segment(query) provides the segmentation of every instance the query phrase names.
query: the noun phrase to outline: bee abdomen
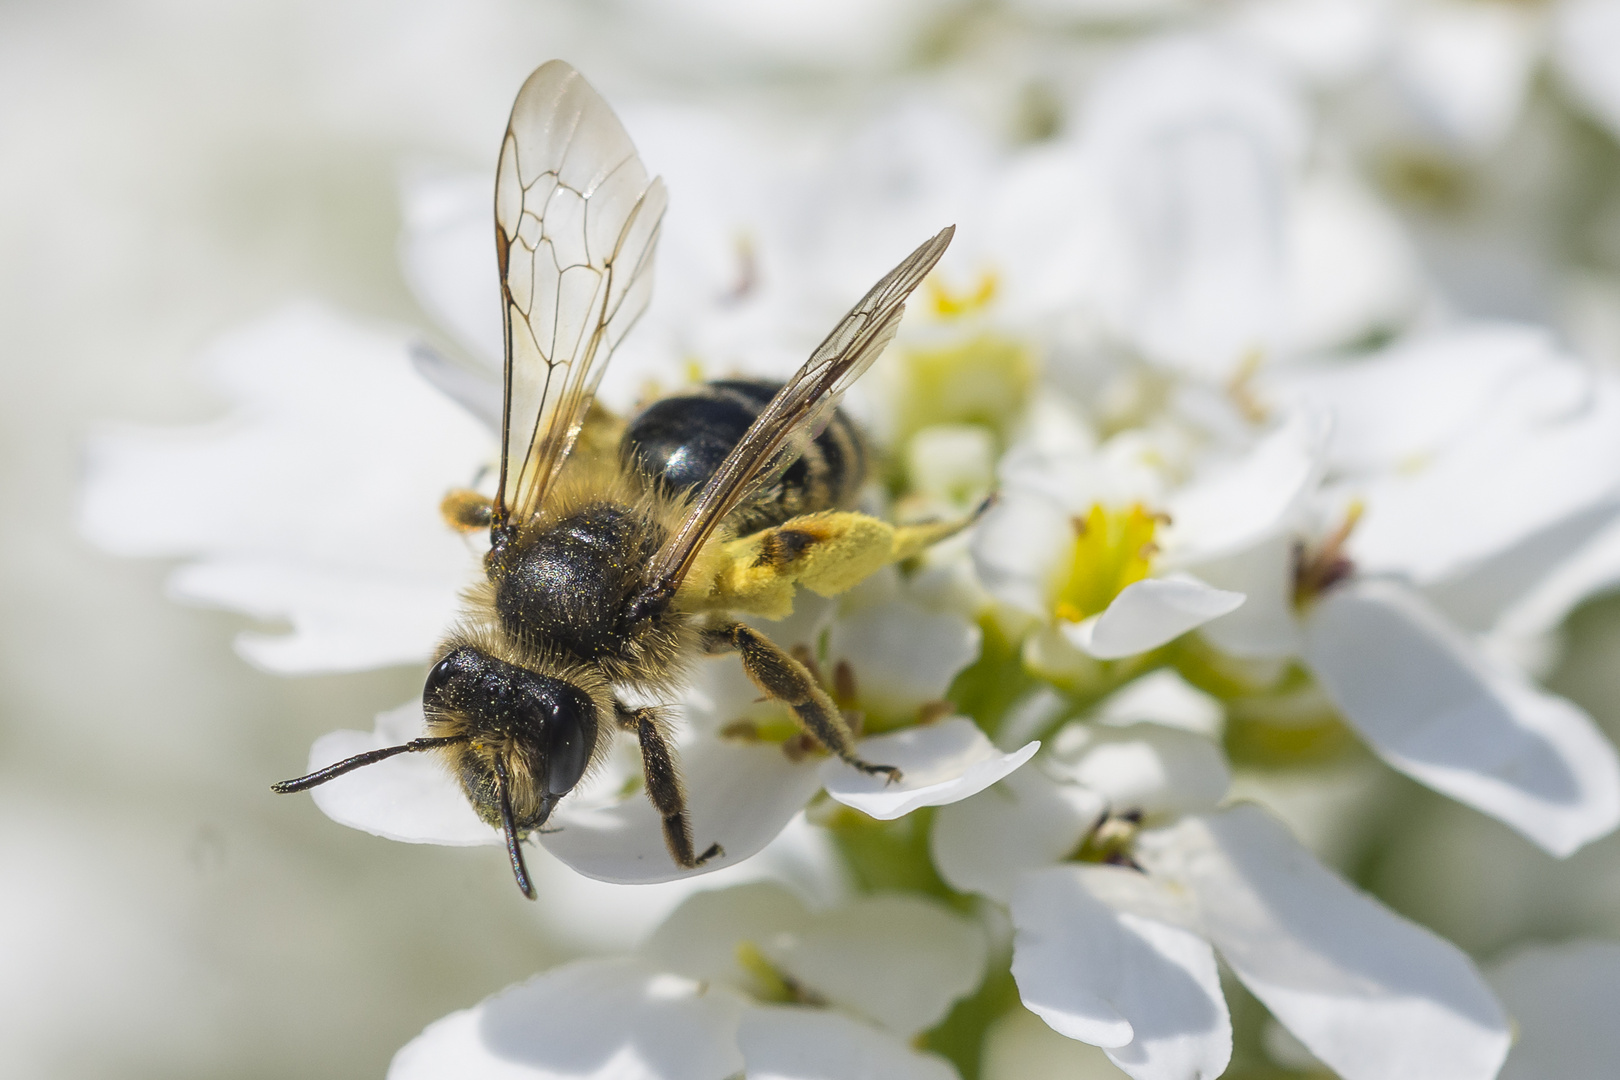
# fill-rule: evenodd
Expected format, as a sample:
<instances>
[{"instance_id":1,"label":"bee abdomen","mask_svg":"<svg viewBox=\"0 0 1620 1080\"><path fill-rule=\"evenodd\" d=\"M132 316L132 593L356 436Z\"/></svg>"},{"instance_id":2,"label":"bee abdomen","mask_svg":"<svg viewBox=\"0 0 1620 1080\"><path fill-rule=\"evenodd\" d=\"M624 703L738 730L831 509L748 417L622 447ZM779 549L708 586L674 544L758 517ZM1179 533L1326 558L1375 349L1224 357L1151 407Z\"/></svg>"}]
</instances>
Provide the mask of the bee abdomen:
<instances>
[{"instance_id":1,"label":"bee abdomen","mask_svg":"<svg viewBox=\"0 0 1620 1080\"><path fill-rule=\"evenodd\" d=\"M620 440L621 455L669 494L683 494L701 487L714 473L781 386L768 380L727 379L710 381L691 391L656 401L632 420ZM866 479L866 449L859 431L841 410L835 410L824 430L778 480L733 514L733 525L743 535L782 523L797 515L850 506Z\"/></svg>"}]
</instances>

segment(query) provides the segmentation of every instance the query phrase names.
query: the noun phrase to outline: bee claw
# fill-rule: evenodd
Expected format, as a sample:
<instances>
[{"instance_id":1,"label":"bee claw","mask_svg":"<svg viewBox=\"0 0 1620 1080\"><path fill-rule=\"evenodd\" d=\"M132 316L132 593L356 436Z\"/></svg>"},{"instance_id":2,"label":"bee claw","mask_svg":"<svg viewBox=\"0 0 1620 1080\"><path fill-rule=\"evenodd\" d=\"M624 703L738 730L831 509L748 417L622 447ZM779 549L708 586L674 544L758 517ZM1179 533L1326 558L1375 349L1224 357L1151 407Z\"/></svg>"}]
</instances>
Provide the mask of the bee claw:
<instances>
[{"instance_id":1,"label":"bee claw","mask_svg":"<svg viewBox=\"0 0 1620 1080\"><path fill-rule=\"evenodd\" d=\"M870 775L882 774L886 776L886 784L891 785L903 779L902 771L896 767L884 765L875 765L863 762L856 762L856 767Z\"/></svg>"}]
</instances>

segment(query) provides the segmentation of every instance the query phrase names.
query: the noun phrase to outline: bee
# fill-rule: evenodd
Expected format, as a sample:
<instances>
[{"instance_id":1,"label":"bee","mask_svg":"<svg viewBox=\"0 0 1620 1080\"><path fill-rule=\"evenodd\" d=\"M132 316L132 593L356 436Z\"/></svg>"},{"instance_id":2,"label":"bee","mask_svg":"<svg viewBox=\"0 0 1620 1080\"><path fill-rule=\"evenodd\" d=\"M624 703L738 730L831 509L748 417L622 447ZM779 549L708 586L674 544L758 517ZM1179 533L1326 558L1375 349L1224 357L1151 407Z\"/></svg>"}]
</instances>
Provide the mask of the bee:
<instances>
[{"instance_id":1,"label":"bee","mask_svg":"<svg viewBox=\"0 0 1620 1080\"><path fill-rule=\"evenodd\" d=\"M603 756L616 731L638 739L647 795L659 814L669 855L681 868L695 868L724 855L717 843L697 850L664 708L630 706L623 700L669 700L680 692L697 657L734 651L762 693L787 705L810 738L857 769L898 779L899 769L863 760L844 716L807 668L738 616L786 616L797 584L830 595L962 528L965 522L897 527L846 509L865 477L866 449L836 403L892 340L908 297L940 259L954 232L948 227L912 252L861 299L784 385L721 379L651 405L626 426L616 446L598 436L592 402L608 358L650 300L653 256L667 199L662 180L650 177L613 111L571 66L554 60L534 71L517 95L499 158L493 214L505 333L500 472L493 498L453 491L442 508L453 526L489 530L484 579L467 591L465 613L437 650L422 693L427 736L352 757L272 789L297 792L400 753L437 752L482 820L502 832L513 876L525 897L535 897L520 845Z\"/></svg>"}]
</instances>

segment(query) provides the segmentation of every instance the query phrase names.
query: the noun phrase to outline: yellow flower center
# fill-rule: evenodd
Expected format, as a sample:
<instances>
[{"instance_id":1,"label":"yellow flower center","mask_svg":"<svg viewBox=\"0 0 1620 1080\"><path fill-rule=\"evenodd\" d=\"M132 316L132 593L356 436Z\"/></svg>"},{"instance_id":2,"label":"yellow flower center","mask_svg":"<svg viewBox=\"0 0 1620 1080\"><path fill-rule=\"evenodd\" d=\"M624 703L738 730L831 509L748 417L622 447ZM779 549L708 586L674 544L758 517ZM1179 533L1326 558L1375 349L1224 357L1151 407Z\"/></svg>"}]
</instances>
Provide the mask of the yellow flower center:
<instances>
[{"instance_id":1,"label":"yellow flower center","mask_svg":"<svg viewBox=\"0 0 1620 1080\"><path fill-rule=\"evenodd\" d=\"M1072 519L1075 538L1069 558L1059 577L1054 612L1061 619L1077 622L1104 610L1125 587L1148 576L1153 555L1158 551L1153 539L1161 518L1137 503L1122 509L1109 509L1095 503L1084 516Z\"/></svg>"},{"instance_id":2,"label":"yellow flower center","mask_svg":"<svg viewBox=\"0 0 1620 1080\"><path fill-rule=\"evenodd\" d=\"M961 292L953 292L942 282L940 273L931 274L926 280L927 292L935 314L943 318L952 318L974 313L988 306L996 296L999 286L998 278L993 270L985 270L980 275L976 284Z\"/></svg>"},{"instance_id":3,"label":"yellow flower center","mask_svg":"<svg viewBox=\"0 0 1620 1080\"><path fill-rule=\"evenodd\" d=\"M1022 413L1034 383L1038 365L1032 350L1020 341L984 332L961 342L937 347L906 347L901 352L902 392L898 395L900 436L905 440L924 428L945 424L980 424L1000 437Z\"/></svg>"}]
</instances>

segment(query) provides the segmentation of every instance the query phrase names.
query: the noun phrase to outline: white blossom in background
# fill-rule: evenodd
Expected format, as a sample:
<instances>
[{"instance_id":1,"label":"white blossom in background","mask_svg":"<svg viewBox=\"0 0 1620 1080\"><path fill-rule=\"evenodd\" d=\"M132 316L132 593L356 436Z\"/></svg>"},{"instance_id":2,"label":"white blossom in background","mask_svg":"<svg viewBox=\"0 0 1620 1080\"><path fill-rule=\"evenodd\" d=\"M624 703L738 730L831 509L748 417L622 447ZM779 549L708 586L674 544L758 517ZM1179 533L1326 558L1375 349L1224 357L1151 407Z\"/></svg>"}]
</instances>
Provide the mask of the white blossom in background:
<instances>
[{"instance_id":1,"label":"white blossom in background","mask_svg":"<svg viewBox=\"0 0 1620 1080\"><path fill-rule=\"evenodd\" d=\"M107 429L90 442L80 527L95 543L120 554L188 559L169 579L174 597L291 625L287 633L243 632L237 650L254 665L282 674L348 671L426 661L459 607L458 595L479 567L475 552L444 525L436 508L446 489L470 484L494 454L488 430L423 381L411 367L407 335L395 328L366 325L309 303L287 308L222 339L205 357L206 372L231 403L232 411L217 421L185 429Z\"/></svg>"},{"instance_id":2,"label":"white blossom in background","mask_svg":"<svg viewBox=\"0 0 1620 1080\"><path fill-rule=\"evenodd\" d=\"M1218 808L1229 779L1216 746L1198 735L1147 723L1111 729L1074 725L1061 732L1048 754L993 789L938 812L931 843L939 870L956 887L1008 903L1015 932L1012 967L1024 1005L1064 1035L1103 1047L1117 1066L1140 1080L1218 1076L1232 1052L1231 1023L1217 975L1216 955L1311 1052L1348 1080L1493 1077L1509 1047L1508 1022L1471 962L1454 947L1379 905L1318 864L1275 818L1250 803Z\"/></svg>"},{"instance_id":3,"label":"white blossom in background","mask_svg":"<svg viewBox=\"0 0 1620 1080\"><path fill-rule=\"evenodd\" d=\"M1238 657L1300 657L1347 720L1385 761L1418 780L1505 821L1554 854L1565 855L1620 825L1620 762L1613 747L1580 708L1537 687L1514 658L1508 639L1548 630L1514 615L1536 605L1540 582L1614 517L1620 487L1620 384L1555 352L1536 334L1510 327L1462 327L1403 345L1361 363L1279 372L1268 390L1279 401L1323 411L1334 420L1315 526L1299 533L1306 573L1349 573L1349 581L1312 585L1278 549L1254 552L1209 575L1215 583L1250 582L1245 610L1205 629L1215 646ZM1340 556L1348 560L1337 572L1326 565Z\"/></svg>"},{"instance_id":4,"label":"white blossom in background","mask_svg":"<svg viewBox=\"0 0 1620 1080\"><path fill-rule=\"evenodd\" d=\"M979 926L926 899L902 895L870 897L821 913L811 913L790 893L776 886L754 885L698 894L681 905L633 956L583 960L554 969L434 1023L396 1055L387 1075L393 1080L435 1080L442 1077L619 1077L652 1080L736 1075L833 1078L892 1077L898 1080L949 1080L957 1074L944 1059L915 1050L907 1041L942 1020L954 1000L971 992L983 977L988 945Z\"/></svg>"}]
</instances>

